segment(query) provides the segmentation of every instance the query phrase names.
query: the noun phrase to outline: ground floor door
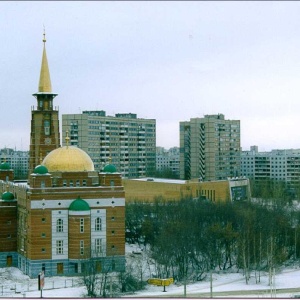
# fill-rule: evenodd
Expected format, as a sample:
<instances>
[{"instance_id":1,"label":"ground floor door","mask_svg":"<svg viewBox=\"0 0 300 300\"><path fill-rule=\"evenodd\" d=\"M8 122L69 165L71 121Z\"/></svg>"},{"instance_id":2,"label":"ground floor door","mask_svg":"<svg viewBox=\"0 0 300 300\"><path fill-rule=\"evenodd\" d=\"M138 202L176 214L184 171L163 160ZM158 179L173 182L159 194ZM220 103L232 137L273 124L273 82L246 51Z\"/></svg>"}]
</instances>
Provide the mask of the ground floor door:
<instances>
[{"instance_id":1,"label":"ground floor door","mask_svg":"<svg viewBox=\"0 0 300 300\"><path fill-rule=\"evenodd\" d=\"M96 261L96 272L99 273L102 271L102 265L100 261Z\"/></svg>"},{"instance_id":2,"label":"ground floor door","mask_svg":"<svg viewBox=\"0 0 300 300\"><path fill-rule=\"evenodd\" d=\"M12 266L12 256L7 256L6 262L6 266L8 267Z\"/></svg>"},{"instance_id":3,"label":"ground floor door","mask_svg":"<svg viewBox=\"0 0 300 300\"><path fill-rule=\"evenodd\" d=\"M57 263L57 274L63 274L63 270L64 272L63 267L63 263Z\"/></svg>"}]
</instances>

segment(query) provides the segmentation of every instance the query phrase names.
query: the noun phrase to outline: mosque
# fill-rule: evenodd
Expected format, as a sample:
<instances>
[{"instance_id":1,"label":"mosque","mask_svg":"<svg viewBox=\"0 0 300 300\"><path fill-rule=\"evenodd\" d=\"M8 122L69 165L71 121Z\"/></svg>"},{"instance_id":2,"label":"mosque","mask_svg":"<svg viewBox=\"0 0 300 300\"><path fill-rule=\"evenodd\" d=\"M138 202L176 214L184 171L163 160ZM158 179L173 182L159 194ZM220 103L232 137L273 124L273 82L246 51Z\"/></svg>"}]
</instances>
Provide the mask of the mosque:
<instances>
[{"instance_id":1,"label":"mosque","mask_svg":"<svg viewBox=\"0 0 300 300\"><path fill-rule=\"evenodd\" d=\"M46 41L44 33L42 60L38 92L32 95L37 99L37 108L32 107L31 116L30 155L28 180L24 182L18 182L14 180L14 172L6 161L0 165L0 224L1 228L0 239L0 267L14 266L32 278L37 277L40 272L44 270L45 276L68 275L80 274L85 269L87 263L92 261L95 265L98 272L125 271L125 194L120 173L118 173L114 165L108 163L100 173L94 170L94 165L88 154L79 148L69 145L69 137L66 133L66 146L60 148L59 115L58 110L53 105L53 100L57 95L52 90L45 45Z\"/></svg>"}]
</instances>

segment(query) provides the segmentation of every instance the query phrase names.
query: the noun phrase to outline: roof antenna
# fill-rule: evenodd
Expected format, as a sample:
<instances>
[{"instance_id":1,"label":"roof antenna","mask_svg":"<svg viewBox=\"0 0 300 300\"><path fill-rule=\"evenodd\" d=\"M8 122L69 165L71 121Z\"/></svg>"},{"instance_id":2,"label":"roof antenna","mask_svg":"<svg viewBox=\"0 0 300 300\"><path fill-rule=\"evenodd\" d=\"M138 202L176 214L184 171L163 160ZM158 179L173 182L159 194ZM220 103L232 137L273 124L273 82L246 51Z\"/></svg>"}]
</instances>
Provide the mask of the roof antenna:
<instances>
[{"instance_id":1,"label":"roof antenna","mask_svg":"<svg viewBox=\"0 0 300 300\"><path fill-rule=\"evenodd\" d=\"M44 36L43 40L44 44L46 42L45 33L45 27L43 23L44 32L43 35Z\"/></svg>"}]
</instances>

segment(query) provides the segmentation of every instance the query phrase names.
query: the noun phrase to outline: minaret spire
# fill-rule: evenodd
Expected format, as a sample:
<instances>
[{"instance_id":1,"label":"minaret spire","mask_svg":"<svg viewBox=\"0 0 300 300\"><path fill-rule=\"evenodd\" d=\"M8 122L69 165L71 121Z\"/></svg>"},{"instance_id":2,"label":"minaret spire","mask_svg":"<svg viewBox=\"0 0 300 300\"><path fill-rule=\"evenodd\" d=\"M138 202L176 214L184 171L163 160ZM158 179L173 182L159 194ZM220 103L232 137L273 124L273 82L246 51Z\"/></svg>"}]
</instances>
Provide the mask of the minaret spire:
<instances>
[{"instance_id":1,"label":"minaret spire","mask_svg":"<svg viewBox=\"0 0 300 300\"><path fill-rule=\"evenodd\" d=\"M45 48L46 38L45 30L44 28L43 37L43 51L42 60L38 90L39 91L33 94L37 101L37 105L36 109L33 109L31 113L32 117L31 122L30 149L29 171L29 175L32 173L36 166L40 164L41 162L49 152L59 147L60 145L59 118L59 113L57 108L53 106L53 101L57 94L53 93L52 90L49 70L46 52L46 46Z\"/></svg>"},{"instance_id":2,"label":"minaret spire","mask_svg":"<svg viewBox=\"0 0 300 300\"><path fill-rule=\"evenodd\" d=\"M39 83L38 92L47 93L52 93L52 91L50 75L47 58L46 51L45 42L46 44L46 37L45 30L44 28L43 39L44 46L43 49L42 62L41 66L40 77Z\"/></svg>"}]
</instances>

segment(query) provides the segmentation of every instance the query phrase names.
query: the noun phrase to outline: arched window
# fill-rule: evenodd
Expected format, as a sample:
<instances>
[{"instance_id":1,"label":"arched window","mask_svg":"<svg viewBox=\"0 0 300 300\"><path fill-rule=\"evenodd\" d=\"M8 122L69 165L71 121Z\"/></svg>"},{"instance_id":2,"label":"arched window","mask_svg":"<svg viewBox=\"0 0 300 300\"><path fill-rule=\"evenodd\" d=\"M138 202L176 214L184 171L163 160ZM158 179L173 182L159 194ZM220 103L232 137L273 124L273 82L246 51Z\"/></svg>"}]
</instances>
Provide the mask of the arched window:
<instances>
[{"instance_id":1,"label":"arched window","mask_svg":"<svg viewBox=\"0 0 300 300\"><path fill-rule=\"evenodd\" d=\"M99 217L98 216L95 220L95 231L101 231L102 229L101 218Z\"/></svg>"},{"instance_id":2,"label":"arched window","mask_svg":"<svg viewBox=\"0 0 300 300\"><path fill-rule=\"evenodd\" d=\"M56 226L56 232L63 232L63 220L61 219L57 219Z\"/></svg>"}]
</instances>

